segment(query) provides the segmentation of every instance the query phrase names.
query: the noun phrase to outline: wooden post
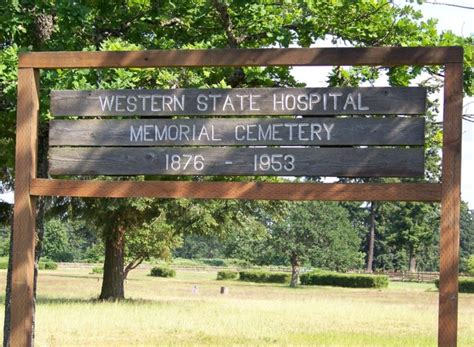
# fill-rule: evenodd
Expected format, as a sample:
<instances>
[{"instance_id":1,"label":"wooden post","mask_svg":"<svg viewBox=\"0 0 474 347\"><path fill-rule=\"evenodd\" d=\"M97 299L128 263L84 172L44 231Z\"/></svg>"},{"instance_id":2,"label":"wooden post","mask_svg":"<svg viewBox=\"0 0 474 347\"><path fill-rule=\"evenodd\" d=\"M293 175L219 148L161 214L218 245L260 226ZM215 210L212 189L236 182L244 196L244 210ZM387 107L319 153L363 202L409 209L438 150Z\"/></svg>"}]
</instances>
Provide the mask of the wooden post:
<instances>
[{"instance_id":1,"label":"wooden post","mask_svg":"<svg viewBox=\"0 0 474 347\"><path fill-rule=\"evenodd\" d=\"M443 133L442 183L441 218L440 252L439 312L438 346L456 346L457 342L458 300L458 281L460 222L460 194L461 160L462 116L462 85L463 73L462 64L456 63L447 63L445 67L444 98Z\"/></svg>"},{"instance_id":2,"label":"wooden post","mask_svg":"<svg viewBox=\"0 0 474 347\"><path fill-rule=\"evenodd\" d=\"M30 68L19 68L18 73L17 126L16 131L15 197L14 215L12 293L11 308L11 325L10 346L28 346L32 345L33 293L35 234L35 220L36 214L35 198L30 195L30 182L36 175L37 132L39 104L39 75L38 70Z\"/></svg>"}]
</instances>

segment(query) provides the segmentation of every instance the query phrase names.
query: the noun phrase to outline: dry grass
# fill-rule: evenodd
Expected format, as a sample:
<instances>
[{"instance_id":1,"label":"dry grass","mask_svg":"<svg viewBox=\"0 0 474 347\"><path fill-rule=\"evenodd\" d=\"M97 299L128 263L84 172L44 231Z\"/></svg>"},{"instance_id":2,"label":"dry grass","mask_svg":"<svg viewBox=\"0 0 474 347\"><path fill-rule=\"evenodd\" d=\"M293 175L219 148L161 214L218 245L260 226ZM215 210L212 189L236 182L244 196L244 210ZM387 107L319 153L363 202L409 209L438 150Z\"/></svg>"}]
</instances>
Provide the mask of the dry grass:
<instances>
[{"instance_id":1,"label":"dry grass","mask_svg":"<svg viewBox=\"0 0 474 347\"><path fill-rule=\"evenodd\" d=\"M302 344L324 346L436 346L438 294L433 284L395 283L385 290L374 290L321 287L308 287L293 289L284 286L215 281L215 273L178 272L178 277L173 279L150 278L144 270L132 272L126 286L126 294L129 299L120 303L99 303L94 301L100 290L100 276L88 274L88 270L72 269L63 269L56 271L43 271L40 276L38 293L40 298L37 311L37 346L89 345L200 345L204 344L221 345L275 345ZM474 295L460 294L459 346L474 346ZM221 285L229 287L229 295L218 294ZM197 294L191 293L195 284L200 289ZM4 270L0 274L4 281Z\"/></svg>"}]
</instances>

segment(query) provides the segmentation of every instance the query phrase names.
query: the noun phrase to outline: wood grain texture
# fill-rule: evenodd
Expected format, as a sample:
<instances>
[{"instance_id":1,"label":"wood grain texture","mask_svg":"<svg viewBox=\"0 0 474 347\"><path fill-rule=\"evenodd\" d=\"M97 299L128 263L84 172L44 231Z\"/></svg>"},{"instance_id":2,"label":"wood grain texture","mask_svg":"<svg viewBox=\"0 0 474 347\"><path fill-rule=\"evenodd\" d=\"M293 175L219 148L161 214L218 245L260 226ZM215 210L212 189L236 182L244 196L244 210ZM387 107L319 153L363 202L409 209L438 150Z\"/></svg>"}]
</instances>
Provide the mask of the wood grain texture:
<instances>
[{"instance_id":1,"label":"wood grain texture","mask_svg":"<svg viewBox=\"0 0 474 347\"><path fill-rule=\"evenodd\" d=\"M458 298L459 243L460 233L460 212L461 156L462 128L462 102L463 70L462 64L446 64L445 69L444 100L443 127L442 185L441 218L440 251L439 313L438 340L438 346L457 346Z\"/></svg>"},{"instance_id":2,"label":"wood grain texture","mask_svg":"<svg viewBox=\"0 0 474 347\"><path fill-rule=\"evenodd\" d=\"M251 88L211 89L105 90L80 91L74 90L58 90L50 92L52 116L65 116L69 115L84 116L168 116L181 115L196 116L219 115L237 116L254 115L323 115L346 114L424 114L426 110L426 89L417 87L366 87L362 88Z\"/></svg>"},{"instance_id":3,"label":"wood grain texture","mask_svg":"<svg viewBox=\"0 0 474 347\"><path fill-rule=\"evenodd\" d=\"M441 201L441 185L428 183L366 184L336 184L292 183L238 182L202 182L180 181L115 181L83 180L34 179L31 183L31 194L42 196L106 197L116 198L137 197L164 198L224 199L275 200L309 200L344 201L414 201L437 202Z\"/></svg>"},{"instance_id":4,"label":"wood grain texture","mask_svg":"<svg viewBox=\"0 0 474 347\"><path fill-rule=\"evenodd\" d=\"M39 105L39 75L37 70L29 69L18 69L18 92L17 115L16 145L15 182L15 192L13 250L11 314L11 325L10 346L28 346L32 345L33 299L33 286L35 239L35 223L36 215L35 198L30 196L30 183L36 176L37 129Z\"/></svg>"},{"instance_id":5,"label":"wood grain texture","mask_svg":"<svg viewBox=\"0 0 474 347\"><path fill-rule=\"evenodd\" d=\"M462 63L462 47L374 47L370 48L306 48L240 49L186 50L160 50L113 52L32 52L20 54L19 67L27 67L47 69L66 68L80 68L161 67L214 67L259 66L305 66L370 65L396 66L403 65L437 65L447 63Z\"/></svg>"},{"instance_id":6,"label":"wood grain texture","mask_svg":"<svg viewBox=\"0 0 474 347\"><path fill-rule=\"evenodd\" d=\"M395 148L234 148L229 147L209 148L180 148L172 147L150 148L65 148L51 148L49 152L49 174L54 175L189 175L208 176L212 175L289 176L332 176L355 177L407 177L422 176L424 172L424 148L399 149Z\"/></svg>"},{"instance_id":7,"label":"wood grain texture","mask_svg":"<svg viewBox=\"0 0 474 347\"><path fill-rule=\"evenodd\" d=\"M246 119L152 119L118 120L50 120L49 135L49 146L188 146L192 145L211 146L236 145L304 145L309 146L388 145L424 145L424 118L350 118Z\"/></svg>"}]
</instances>

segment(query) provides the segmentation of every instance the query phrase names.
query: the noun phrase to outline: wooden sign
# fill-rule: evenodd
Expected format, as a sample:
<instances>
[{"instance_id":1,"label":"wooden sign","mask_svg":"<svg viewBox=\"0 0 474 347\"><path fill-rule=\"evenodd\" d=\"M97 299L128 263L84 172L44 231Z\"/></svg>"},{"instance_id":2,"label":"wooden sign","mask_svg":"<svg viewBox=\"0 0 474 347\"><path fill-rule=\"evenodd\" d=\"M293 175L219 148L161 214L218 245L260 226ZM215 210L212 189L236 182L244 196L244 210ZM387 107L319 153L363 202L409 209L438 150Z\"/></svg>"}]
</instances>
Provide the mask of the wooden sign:
<instances>
[{"instance_id":1,"label":"wooden sign","mask_svg":"<svg viewBox=\"0 0 474 347\"><path fill-rule=\"evenodd\" d=\"M49 154L49 172L53 175L163 175L226 175L315 176L373 177L384 176L393 176L402 177L423 175L423 148L398 149L394 148L234 148L230 147L212 148L182 148L172 147L150 148L95 148L51 148Z\"/></svg>"},{"instance_id":2,"label":"wooden sign","mask_svg":"<svg viewBox=\"0 0 474 347\"><path fill-rule=\"evenodd\" d=\"M185 115L193 116L216 115L303 115L368 114L425 114L426 89L414 87L384 87L382 88L264 88L242 89L179 89L157 90L105 90L83 91L68 90L51 92L51 111L54 116L76 115L81 116L132 116L136 115L149 116L162 116Z\"/></svg>"},{"instance_id":3,"label":"wooden sign","mask_svg":"<svg viewBox=\"0 0 474 347\"><path fill-rule=\"evenodd\" d=\"M424 118L352 118L251 119L155 119L117 120L55 120L50 122L49 146L164 146L203 145L207 146L240 145L304 145L308 146L363 145L424 145Z\"/></svg>"}]
</instances>

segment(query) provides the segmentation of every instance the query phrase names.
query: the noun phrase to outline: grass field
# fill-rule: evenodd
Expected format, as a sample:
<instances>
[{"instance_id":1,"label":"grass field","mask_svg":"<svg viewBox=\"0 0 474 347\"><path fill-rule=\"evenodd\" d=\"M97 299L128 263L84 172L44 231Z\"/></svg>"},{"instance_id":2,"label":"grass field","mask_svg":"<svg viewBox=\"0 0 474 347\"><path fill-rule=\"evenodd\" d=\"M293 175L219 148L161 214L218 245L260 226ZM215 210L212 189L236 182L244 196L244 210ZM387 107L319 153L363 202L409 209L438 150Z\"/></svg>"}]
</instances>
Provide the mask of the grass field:
<instances>
[{"instance_id":1,"label":"grass field","mask_svg":"<svg viewBox=\"0 0 474 347\"><path fill-rule=\"evenodd\" d=\"M415 283L391 283L388 289L380 290L333 288L329 287L303 287L291 289L283 285L249 284L231 281L225 282L215 280L216 272L178 272L177 278L171 279L147 277L148 270L133 270L126 284L127 301L119 303L102 303L94 301L100 290L101 276L89 274L89 269L60 269L56 271L41 271L39 279L36 338L36 345L41 346L93 345L103 346L142 345L273 345L362 346L436 346L438 294L433 284ZM459 309L459 346L474 346L474 294L460 294ZM1 280L0 291L4 294L5 270L0 272ZM228 286L229 295L220 295L220 286ZM198 285L198 293L193 294L192 287ZM3 323L3 308L0 317Z\"/></svg>"}]
</instances>

